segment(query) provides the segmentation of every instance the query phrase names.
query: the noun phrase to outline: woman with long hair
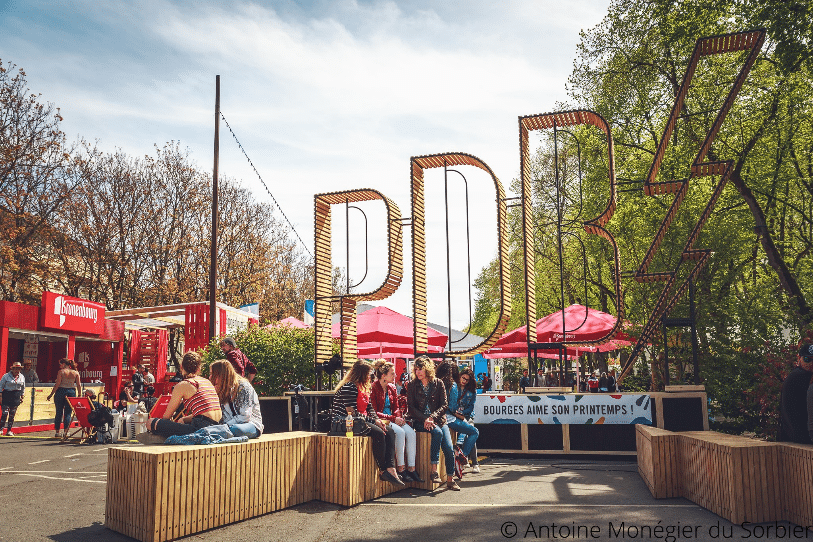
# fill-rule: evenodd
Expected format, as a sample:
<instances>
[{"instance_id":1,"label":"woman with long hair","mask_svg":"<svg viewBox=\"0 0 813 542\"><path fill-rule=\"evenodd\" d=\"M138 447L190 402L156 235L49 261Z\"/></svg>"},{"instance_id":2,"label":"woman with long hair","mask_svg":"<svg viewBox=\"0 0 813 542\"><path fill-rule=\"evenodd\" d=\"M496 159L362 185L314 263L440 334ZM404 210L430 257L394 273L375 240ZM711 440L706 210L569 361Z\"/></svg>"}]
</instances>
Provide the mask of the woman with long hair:
<instances>
[{"instance_id":1,"label":"woman with long hair","mask_svg":"<svg viewBox=\"0 0 813 542\"><path fill-rule=\"evenodd\" d=\"M354 434L372 437L373 451L380 474L381 479L402 487L405 483L400 479L394 467L395 434L392 428L379 419L370 401L370 378L372 366L368 363L359 359L338 383L333 398L331 411L332 425L339 425L344 428L347 416L355 416Z\"/></svg>"},{"instance_id":2,"label":"woman with long hair","mask_svg":"<svg viewBox=\"0 0 813 542\"><path fill-rule=\"evenodd\" d=\"M64 426L66 436L70 427L70 421L72 413L71 407L66 397L78 397L81 393L81 379L79 373L73 360L67 358L59 359L60 369L51 392L47 398L48 401L54 396L54 402L56 409L56 414L54 419L55 433L55 438L61 438L60 423Z\"/></svg>"},{"instance_id":3,"label":"woman with long hair","mask_svg":"<svg viewBox=\"0 0 813 542\"><path fill-rule=\"evenodd\" d=\"M165 437L190 434L204 427L219 424L223 416L218 395L211 382L199 375L202 368L202 357L196 352L189 352L184 355L181 364L181 369L184 379L173 388L170 401L162 418L152 418L148 420L148 427L151 433ZM183 416L176 422L171 419L178 408L183 403Z\"/></svg>"},{"instance_id":4,"label":"woman with long hair","mask_svg":"<svg viewBox=\"0 0 813 542\"><path fill-rule=\"evenodd\" d=\"M474 373L470 368L464 368L460 373L458 379L459 392L456 407L454 410L456 418L460 423L466 423L472 427L477 431L473 424L474 408L477 396L477 385ZM467 442L470 436L465 433L458 430L457 446L463 446L461 451L471 462L473 472L479 473L480 471L477 455L476 441L479 434L479 430L475 436L470 451L467 452Z\"/></svg>"},{"instance_id":5,"label":"woman with long hair","mask_svg":"<svg viewBox=\"0 0 813 542\"><path fill-rule=\"evenodd\" d=\"M246 436L250 438L258 438L263 432L263 425L259 399L255 390L248 380L238 375L233 366L228 360L217 360L210 365L210 379L220 400L223 417L220 423L227 425L234 436Z\"/></svg>"},{"instance_id":6,"label":"woman with long hair","mask_svg":"<svg viewBox=\"0 0 813 542\"><path fill-rule=\"evenodd\" d=\"M446 483L448 489L457 491L461 489L454 481L455 458L450 435L448 430L444 432L443 428L446 423L447 399L445 387L442 381L435 377L435 369L433 361L426 356L420 356L413 362L414 380L408 385L407 392L409 414L413 422L413 426L417 432L427 432L431 434L430 461L432 470L431 479L439 482L438 466L439 462L440 449L443 448L447 478Z\"/></svg>"},{"instance_id":7,"label":"woman with long hair","mask_svg":"<svg viewBox=\"0 0 813 542\"><path fill-rule=\"evenodd\" d=\"M455 471L459 479L463 477L463 468L468 467L468 457L479 435L477 428L465 421L465 417L458 411L459 396L461 391L458 385L459 370L455 361L448 361L441 364L437 370L438 377L443 381L447 391L448 408L445 414L446 418L446 423L443 428L444 432L448 433L451 440L451 431L457 431L459 440L463 436L463 445L462 450L458 447L455 454Z\"/></svg>"},{"instance_id":8,"label":"woman with long hair","mask_svg":"<svg viewBox=\"0 0 813 542\"><path fill-rule=\"evenodd\" d=\"M375 380L372 385L371 396L371 402L378 418L386 421L395 434L396 469L400 477L407 482L424 482L415 470L416 450L416 438L415 431L406 422L399 406L397 390L394 383L395 377L394 363L379 358L374 364Z\"/></svg>"}]
</instances>

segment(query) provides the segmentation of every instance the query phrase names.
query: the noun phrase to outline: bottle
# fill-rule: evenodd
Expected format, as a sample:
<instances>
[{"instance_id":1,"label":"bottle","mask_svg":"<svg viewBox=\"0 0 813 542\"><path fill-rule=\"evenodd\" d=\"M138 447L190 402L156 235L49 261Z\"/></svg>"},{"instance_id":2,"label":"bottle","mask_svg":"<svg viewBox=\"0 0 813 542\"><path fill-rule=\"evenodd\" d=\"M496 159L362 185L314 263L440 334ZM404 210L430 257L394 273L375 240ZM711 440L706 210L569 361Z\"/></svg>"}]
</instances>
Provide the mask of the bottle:
<instances>
[{"instance_id":1,"label":"bottle","mask_svg":"<svg viewBox=\"0 0 813 542\"><path fill-rule=\"evenodd\" d=\"M346 437L350 438L351 437L353 436L353 417L348 412L348 414L345 421L346 421Z\"/></svg>"}]
</instances>

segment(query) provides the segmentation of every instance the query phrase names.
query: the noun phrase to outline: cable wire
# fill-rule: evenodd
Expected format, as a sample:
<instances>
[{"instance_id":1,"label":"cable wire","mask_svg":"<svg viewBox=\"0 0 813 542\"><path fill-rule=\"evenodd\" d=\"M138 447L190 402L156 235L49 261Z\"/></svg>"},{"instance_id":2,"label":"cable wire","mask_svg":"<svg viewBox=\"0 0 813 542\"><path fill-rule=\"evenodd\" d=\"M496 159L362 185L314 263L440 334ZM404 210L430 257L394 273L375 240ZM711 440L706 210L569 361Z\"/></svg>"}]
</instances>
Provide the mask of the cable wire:
<instances>
[{"instance_id":1,"label":"cable wire","mask_svg":"<svg viewBox=\"0 0 813 542\"><path fill-rule=\"evenodd\" d=\"M244 155L268 194L287 222L299 241L312 259L313 256L308 247L304 242L291 222L286 215L278 202L270 191L268 187L242 145L225 117L221 110L220 114L227 127L235 140L238 146Z\"/></svg>"}]
</instances>

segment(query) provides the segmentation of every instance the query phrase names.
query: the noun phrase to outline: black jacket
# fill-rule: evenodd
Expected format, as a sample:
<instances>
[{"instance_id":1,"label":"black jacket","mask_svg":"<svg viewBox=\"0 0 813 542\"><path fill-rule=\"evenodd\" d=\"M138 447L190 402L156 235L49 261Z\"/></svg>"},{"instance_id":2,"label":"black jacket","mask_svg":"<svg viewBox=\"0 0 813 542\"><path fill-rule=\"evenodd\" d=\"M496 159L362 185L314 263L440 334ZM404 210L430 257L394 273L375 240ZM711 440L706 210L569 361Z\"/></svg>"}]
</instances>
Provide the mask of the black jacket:
<instances>
[{"instance_id":1,"label":"black jacket","mask_svg":"<svg viewBox=\"0 0 813 542\"><path fill-rule=\"evenodd\" d=\"M442 381L436 378L428 383L428 389L425 390L424 387L419 380L415 379L410 382L407 388L408 414L416 427L422 427L425 420L430 417L435 421L436 425L441 426L446 422L445 415L448 405L445 387ZM428 402L430 413L428 417L425 412L425 408Z\"/></svg>"},{"instance_id":2,"label":"black jacket","mask_svg":"<svg viewBox=\"0 0 813 542\"><path fill-rule=\"evenodd\" d=\"M805 370L800 367L795 367L783 383L780 399L780 426L779 441L793 442L805 444L811 444L810 437L808 433L807 406L806 401L808 388L813 378L813 373Z\"/></svg>"}]
</instances>

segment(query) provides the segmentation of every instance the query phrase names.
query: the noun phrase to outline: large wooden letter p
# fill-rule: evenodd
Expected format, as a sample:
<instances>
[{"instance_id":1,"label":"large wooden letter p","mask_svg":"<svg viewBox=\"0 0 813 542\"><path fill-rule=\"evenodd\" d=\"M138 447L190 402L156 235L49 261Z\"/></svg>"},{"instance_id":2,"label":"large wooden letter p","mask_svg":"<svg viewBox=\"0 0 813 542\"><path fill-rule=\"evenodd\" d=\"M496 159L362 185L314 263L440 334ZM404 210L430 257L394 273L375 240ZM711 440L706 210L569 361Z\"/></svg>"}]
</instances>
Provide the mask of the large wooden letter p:
<instances>
[{"instance_id":1,"label":"large wooden letter p","mask_svg":"<svg viewBox=\"0 0 813 542\"><path fill-rule=\"evenodd\" d=\"M345 364L353 364L357 359L356 316L356 304L360 301L385 299L397 290L403 277L403 248L401 216L400 211L396 204L379 192L371 189L353 190L315 195L314 235L315 241L315 362L319 364L328 361L332 355L332 344L331 319L333 302L339 302L341 307L341 323L342 353ZM388 271L383 284L372 292L352 295L348 293L344 295L334 293L332 281L331 234L331 205L375 200L383 200L387 210L388 240Z\"/></svg>"}]
</instances>

